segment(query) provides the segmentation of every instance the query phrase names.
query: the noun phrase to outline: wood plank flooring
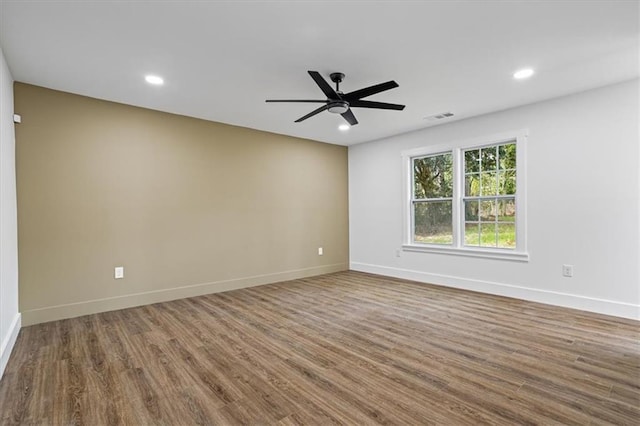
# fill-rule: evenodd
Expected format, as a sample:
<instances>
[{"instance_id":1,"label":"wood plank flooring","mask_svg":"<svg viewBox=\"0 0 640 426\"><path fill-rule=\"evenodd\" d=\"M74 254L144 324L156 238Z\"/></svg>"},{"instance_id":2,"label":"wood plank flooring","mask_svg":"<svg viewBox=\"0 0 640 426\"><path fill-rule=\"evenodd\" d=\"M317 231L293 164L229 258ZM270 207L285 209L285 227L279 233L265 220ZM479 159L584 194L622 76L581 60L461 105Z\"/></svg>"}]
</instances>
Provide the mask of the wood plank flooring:
<instances>
[{"instance_id":1,"label":"wood plank flooring","mask_svg":"<svg viewBox=\"0 0 640 426\"><path fill-rule=\"evenodd\" d=\"M0 386L0 418L2 424L89 425L322 424L439 424L446 425L577 424L640 424L640 365L639 322L355 272L345 272L42 324L22 329Z\"/></svg>"}]
</instances>

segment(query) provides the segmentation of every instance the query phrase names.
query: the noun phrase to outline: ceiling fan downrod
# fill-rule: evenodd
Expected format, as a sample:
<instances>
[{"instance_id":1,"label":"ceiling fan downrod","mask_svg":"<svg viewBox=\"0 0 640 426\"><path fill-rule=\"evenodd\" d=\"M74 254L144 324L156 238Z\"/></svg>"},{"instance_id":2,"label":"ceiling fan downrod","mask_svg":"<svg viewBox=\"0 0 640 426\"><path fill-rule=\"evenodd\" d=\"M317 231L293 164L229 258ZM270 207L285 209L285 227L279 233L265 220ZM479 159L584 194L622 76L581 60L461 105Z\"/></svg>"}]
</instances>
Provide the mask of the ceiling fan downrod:
<instances>
[{"instance_id":1,"label":"ceiling fan downrod","mask_svg":"<svg viewBox=\"0 0 640 426\"><path fill-rule=\"evenodd\" d=\"M345 77L345 73L335 72L330 74L330 78L335 84L336 82L336 92L340 94L339 85L343 80Z\"/></svg>"}]
</instances>

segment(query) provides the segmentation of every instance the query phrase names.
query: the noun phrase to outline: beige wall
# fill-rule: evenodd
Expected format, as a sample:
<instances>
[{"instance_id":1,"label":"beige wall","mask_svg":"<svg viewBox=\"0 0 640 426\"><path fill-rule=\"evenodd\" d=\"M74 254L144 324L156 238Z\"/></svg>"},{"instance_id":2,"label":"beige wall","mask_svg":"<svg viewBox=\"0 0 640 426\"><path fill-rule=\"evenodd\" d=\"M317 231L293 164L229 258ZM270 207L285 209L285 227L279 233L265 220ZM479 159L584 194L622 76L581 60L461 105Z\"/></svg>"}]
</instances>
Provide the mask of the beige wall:
<instances>
[{"instance_id":1,"label":"beige wall","mask_svg":"<svg viewBox=\"0 0 640 426\"><path fill-rule=\"evenodd\" d=\"M20 304L24 325L101 311L348 269L347 148L180 116L15 83L15 111L23 117L16 129ZM114 280L114 266L125 266L125 279ZM324 256L316 254L319 246L324 247Z\"/></svg>"}]
</instances>

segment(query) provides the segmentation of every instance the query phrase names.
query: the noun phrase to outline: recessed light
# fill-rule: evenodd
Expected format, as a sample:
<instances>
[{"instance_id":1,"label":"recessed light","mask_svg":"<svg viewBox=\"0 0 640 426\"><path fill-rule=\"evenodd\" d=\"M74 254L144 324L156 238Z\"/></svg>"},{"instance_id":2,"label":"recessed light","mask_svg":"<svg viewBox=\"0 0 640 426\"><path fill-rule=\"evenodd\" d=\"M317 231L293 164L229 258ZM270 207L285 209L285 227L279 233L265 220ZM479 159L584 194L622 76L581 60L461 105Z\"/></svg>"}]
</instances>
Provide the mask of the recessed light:
<instances>
[{"instance_id":1,"label":"recessed light","mask_svg":"<svg viewBox=\"0 0 640 426\"><path fill-rule=\"evenodd\" d=\"M525 68L527 69L523 69L516 71L513 75L514 78L519 80L524 79L526 79L530 77L534 74L534 70L530 68Z\"/></svg>"},{"instance_id":2,"label":"recessed light","mask_svg":"<svg viewBox=\"0 0 640 426\"><path fill-rule=\"evenodd\" d=\"M145 78L146 82L153 85L163 85L164 81L161 77L153 75L146 75Z\"/></svg>"},{"instance_id":3,"label":"recessed light","mask_svg":"<svg viewBox=\"0 0 640 426\"><path fill-rule=\"evenodd\" d=\"M338 129L342 131L346 131L350 129L350 126L347 124L340 124L338 128Z\"/></svg>"}]
</instances>

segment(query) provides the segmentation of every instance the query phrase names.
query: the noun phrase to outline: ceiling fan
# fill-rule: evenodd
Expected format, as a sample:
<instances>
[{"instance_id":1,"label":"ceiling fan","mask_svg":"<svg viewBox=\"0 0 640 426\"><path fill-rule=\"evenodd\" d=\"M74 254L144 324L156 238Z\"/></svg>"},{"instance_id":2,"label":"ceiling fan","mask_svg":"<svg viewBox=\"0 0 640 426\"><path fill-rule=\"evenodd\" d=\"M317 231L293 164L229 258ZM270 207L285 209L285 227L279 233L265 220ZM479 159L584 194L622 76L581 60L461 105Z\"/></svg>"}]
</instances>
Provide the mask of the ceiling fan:
<instances>
[{"instance_id":1,"label":"ceiling fan","mask_svg":"<svg viewBox=\"0 0 640 426\"><path fill-rule=\"evenodd\" d=\"M393 104L389 103L361 100L364 98L385 91L395 88L400 86L394 81L390 81L367 87L362 89L347 93L340 91L339 86L345 77L345 74L339 72L331 73L330 78L336 85L335 91L324 78L316 71L308 71L309 74L320 88L327 98L326 100L266 100L266 102L292 102L315 103L323 103L324 105L296 120L296 123L301 122L323 111L327 110L332 113L341 114L344 119L352 126L359 123L350 108L364 108L398 110L403 110L406 105Z\"/></svg>"}]
</instances>

